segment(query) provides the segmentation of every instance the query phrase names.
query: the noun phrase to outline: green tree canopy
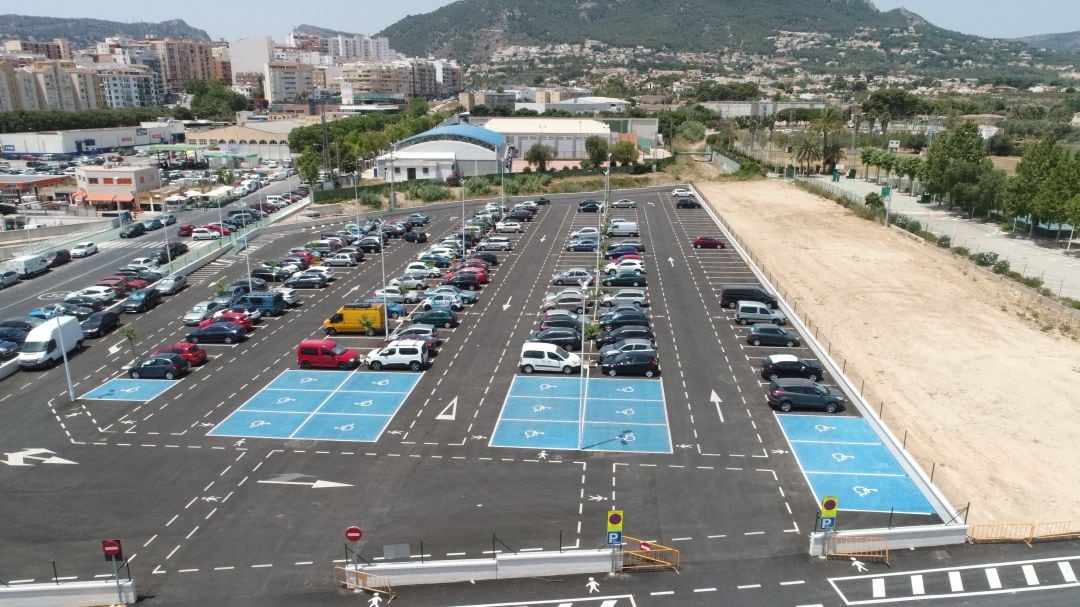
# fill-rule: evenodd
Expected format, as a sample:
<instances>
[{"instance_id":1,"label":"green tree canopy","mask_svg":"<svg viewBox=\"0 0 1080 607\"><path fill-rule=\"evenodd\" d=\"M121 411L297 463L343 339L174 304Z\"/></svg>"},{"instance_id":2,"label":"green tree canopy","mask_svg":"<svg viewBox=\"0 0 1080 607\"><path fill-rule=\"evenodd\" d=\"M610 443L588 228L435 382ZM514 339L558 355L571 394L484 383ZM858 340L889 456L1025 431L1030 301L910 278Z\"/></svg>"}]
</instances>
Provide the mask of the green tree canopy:
<instances>
[{"instance_id":1,"label":"green tree canopy","mask_svg":"<svg viewBox=\"0 0 1080 607\"><path fill-rule=\"evenodd\" d=\"M194 115L200 119L223 121L234 121L237 111L248 109L248 99L244 96L231 90L218 80L210 80L206 81L195 81L188 84L187 92L192 95L191 110Z\"/></svg>"},{"instance_id":2,"label":"green tree canopy","mask_svg":"<svg viewBox=\"0 0 1080 607\"><path fill-rule=\"evenodd\" d=\"M1066 154L1053 138L1045 138L1028 146L1016 168L1017 175L1008 180L1003 199L1003 207L1006 213L1013 217L1022 217L1035 213L1034 202L1042 186L1049 181L1057 166L1066 160Z\"/></svg>"},{"instance_id":3,"label":"green tree canopy","mask_svg":"<svg viewBox=\"0 0 1080 607\"><path fill-rule=\"evenodd\" d=\"M608 144L605 140L598 136L590 136L585 141L586 154L591 165L599 167L607 162Z\"/></svg>"},{"instance_id":4,"label":"green tree canopy","mask_svg":"<svg viewBox=\"0 0 1080 607\"><path fill-rule=\"evenodd\" d=\"M309 184L314 184L318 181L318 177L322 161L319 154L316 153L312 147L308 147L303 152L296 162L297 171L301 180Z\"/></svg>"},{"instance_id":5,"label":"green tree canopy","mask_svg":"<svg viewBox=\"0 0 1080 607\"><path fill-rule=\"evenodd\" d=\"M531 165L536 165L539 171L543 172L547 170L547 164L556 156L556 152L552 147L537 143L530 147L527 151L524 158Z\"/></svg>"},{"instance_id":6,"label":"green tree canopy","mask_svg":"<svg viewBox=\"0 0 1080 607\"><path fill-rule=\"evenodd\" d=\"M627 166L636 163L638 159L638 151L636 145L630 141L621 141L610 147L610 151L612 155L612 161L624 166Z\"/></svg>"}]
</instances>

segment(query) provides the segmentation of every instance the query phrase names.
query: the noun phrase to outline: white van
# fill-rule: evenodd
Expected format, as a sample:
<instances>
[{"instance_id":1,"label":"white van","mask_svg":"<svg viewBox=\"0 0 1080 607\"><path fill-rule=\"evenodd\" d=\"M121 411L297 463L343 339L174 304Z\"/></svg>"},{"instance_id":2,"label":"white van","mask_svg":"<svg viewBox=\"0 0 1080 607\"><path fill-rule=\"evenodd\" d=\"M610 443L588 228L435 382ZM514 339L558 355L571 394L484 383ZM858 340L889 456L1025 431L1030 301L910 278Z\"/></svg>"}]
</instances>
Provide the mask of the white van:
<instances>
[{"instance_id":1,"label":"white van","mask_svg":"<svg viewBox=\"0 0 1080 607\"><path fill-rule=\"evenodd\" d=\"M608 236L626 236L635 237L639 236L639 230L637 222L625 221L627 222L621 222L613 223L608 230Z\"/></svg>"},{"instance_id":2,"label":"white van","mask_svg":"<svg viewBox=\"0 0 1080 607\"><path fill-rule=\"evenodd\" d=\"M782 325L786 323L786 317L781 311L770 309L768 305L757 301L741 300L736 303L736 320L739 324L774 323L772 324Z\"/></svg>"},{"instance_id":3,"label":"white van","mask_svg":"<svg viewBox=\"0 0 1080 607\"><path fill-rule=\"evenodd\" d=\"M58 316L43 323L30 331L24 343L18 359L19 367L28 368L36 368L56 365L63 359L64 349L68 353L82 349L84 336L78 319L73 316Z\"/></svg>"},{"instance_id":4,"label":"white van","mask_svg":"<svg viewBox=\"0 0 1080 607\"><path fill-rule=\"evenodd\" d=\"M34 277L44 273L48 271L48 264L42 255L27 255L14 258L8 261L5 269L16 272L23 279Z\"/></svg>"},{"instance_id":5,"label":"white van","mask_svg":"<svg viewBox=\"0 0 1080 607\"><path fill-rule=\"evenodd\" d=\"M538 342L528 342L523 344L519 364L522 373L530 374L535 371L542 372L560 372L567 375L579 372L581 365L581 358L577 355L569 352L554 344Z\"/></svg>"}]
</instances>

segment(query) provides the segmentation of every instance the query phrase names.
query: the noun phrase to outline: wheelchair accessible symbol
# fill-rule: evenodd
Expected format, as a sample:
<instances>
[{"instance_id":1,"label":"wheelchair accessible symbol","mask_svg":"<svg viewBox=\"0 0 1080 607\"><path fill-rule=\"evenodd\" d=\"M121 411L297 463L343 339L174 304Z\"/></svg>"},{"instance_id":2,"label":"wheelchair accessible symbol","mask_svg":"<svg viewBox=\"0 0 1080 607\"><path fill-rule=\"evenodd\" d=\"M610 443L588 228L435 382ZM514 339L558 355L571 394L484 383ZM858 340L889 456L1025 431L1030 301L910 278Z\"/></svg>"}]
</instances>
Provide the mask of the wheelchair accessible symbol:
<instances>
[{"instance_id":1,"label":"wheelchair accessible symbol","mask_svg":"<svg viewBox=\"0 0 1080 607\"><path fill-rule=\"evenodd\" d=\"M818 424L813 427L818 431L823 433L831 430L835 430L836 428L822 424Z\"/></svg>"},{"instance_id":2,"label":"wheelchair accessible symbol","mask_svg":"<svg viewBox=\"0 0 1080 607\"><path fill-rule=\"evenodd\" d=\"M855 456L841 453L837 452L832 453L832 458L836 461L840 463L844 462L851 459L855 459Z\"/></svg>"},{"instance_id":3,"label":"wheelchair accessible symbol","mask_svg":"<svg viewBox=\"0 0 1080 607\"><path fill-rule=\"evenodd\" d=\"M119 390L120 392L127 393L134 393L139 391L139 386L134 386L136 387L124 388Z\"/></svg>"},{"instance_id":4,"label":"wheelchair accessible symbol","mask_svg":"<svg viewBox=\"0 0 1080 607\"><path fill-rule=\"evenodd\" d=\"M631 386L625 386L627 387L619 388L617 390L618 392L627 393L633 393L635 389Z\"/></svg>"},{"instance_id":5,"label":"wheelchair accessible symbol","mask_svg":"<svg viewBox=\"0 0 1080 607\"><path fill-rule=\"evenodd\" d=\"M615 413L628 416L632 416L636 414L635 408L627 408L620 410L616 410Z\"/></svg>"},{"instance_id":6,"label":"wheelchair accessible symbol","mask_svg":"<svg viewBox=\"0 0 1080 607\"><path fill-rule=\"evenodd\" d=\"M342 432L350 432L355 429L355 423L349 423L339 426L335 426L334 430L335 429Z\"/></svg>"},{"instance_id":7,"label":"wheelchair accessible symbol","mask_svg":"<svg viewBox=\"0 0 1080 607\"><path fill-rule=\"evenodd\" d=\"M355 405L362 407L369 407L373 405L373 400L367 400L354 402L354 406Z\"/></svg>"},{"instance_id":8,"label":"wheelchair accessible symbol","mask_svg":"<svg viewBox=\"0 0 1080 607\"><path fill-rule=\"evenodd\" d=\"M533 430L528 430L524 432L525 438L529 439L534 438L538 436L544 435L544 432L537 431Z\"/></svg>"},{"instance_id":9,"label":"wheelchair accessible symbol","mask_svg":"<svg viewBox=\"0 0 1080 607\"><path fill-rule=\"evenodd\" d=\"M295 398L287 397L281 397L277 399L276 403L279 404L286 404L290 402L295 402L296 400Z\"/></svg>"},{"instance_id":10,"label":"wheelchair accessible symbol","mask_svg":"<svg viewBox=\"0 0 1080 607\"><path fill-rule=\"evenodd\" d=\"M533 411L539 413L547 410L551 410L553 408L551 407L546 405L540 404L536 404L532 407Z\"/></svg>"},{"instance_id":11,"label":"wheelchair accessible symbol","mask_svg":"<svg viewBox=\"0 0 1080 607\"><path fill-rule=\"evenodd\" d=\"M300 384L304 384L313 382L317 381L317 378L311 377L302 377L299 381Z\"/></svg>"},{"instance_id":12,"label":"wheelchair accessible symbol","mask_svg":"<svg viewBox=\"0 0 1080 607\"><path fill-rule=\"evenodd\" d=\"M555 388L559 387L556 385L544 383L545 384L540 384L538 387L539 390L543 391L554 388Z\"/></svg>"},{"instance_id":13,"label":"wheelchair accessible symbol","mask_svg":"<svg viewBox=\"0 0 1080 607\"><path fill-rule=\"evenodd\" d=\"M851 488L859 497L865 497L872 493L879 491L873 488L858 485Z\"/></svg>"},{"instance_id":14,"label":"wheelchair accessible symbol","mask_svg":"<svg viewBox=\"0 0 1080 607\"><path fill-rule=\"evenodd\" d=\"M388 378L372 382L373 385L382 386L384 386L389 385L390 381Z\"/></svg>"},{"instance_id":15,"label":"wheelchair accessible symbol","mask_svg":"<svg viewBox=\"0 0 1080 607\"><path fill-rule=\"evenodd\" d=\"M271 423L266 421L260 420L255 420L250 423L249 428L255 428L272 425Z\"/></svg>"}]
</instances>

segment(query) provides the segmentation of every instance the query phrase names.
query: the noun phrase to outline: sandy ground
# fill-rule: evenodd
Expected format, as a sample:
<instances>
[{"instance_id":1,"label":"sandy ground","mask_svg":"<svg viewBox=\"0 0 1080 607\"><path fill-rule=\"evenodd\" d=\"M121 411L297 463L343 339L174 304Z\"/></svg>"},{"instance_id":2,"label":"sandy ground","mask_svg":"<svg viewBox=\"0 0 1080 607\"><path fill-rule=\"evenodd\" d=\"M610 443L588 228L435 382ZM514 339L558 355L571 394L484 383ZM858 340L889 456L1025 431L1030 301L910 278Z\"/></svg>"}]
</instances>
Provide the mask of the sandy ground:
<instances>
[{"instance_id":1,"label":"sandy ground","mask_svg":"<svg viewBox=\"0 0 1080 607\"><path fill-rule=\"evenodd\" d=\"M1080 377L1080 343L1061 332L1064 319L981 271L943 251L854 216L840 206L775 180L750 182L695 184L770 274L780 290L843 365L875 409L883 406L883 418L898 437L907 436L907 447L928 473L936 462L934 482L958 509L971 502L970 523L1080 521ZM1077 336L1079 324L1064 329Z\"/></svg>"}]
</instances>

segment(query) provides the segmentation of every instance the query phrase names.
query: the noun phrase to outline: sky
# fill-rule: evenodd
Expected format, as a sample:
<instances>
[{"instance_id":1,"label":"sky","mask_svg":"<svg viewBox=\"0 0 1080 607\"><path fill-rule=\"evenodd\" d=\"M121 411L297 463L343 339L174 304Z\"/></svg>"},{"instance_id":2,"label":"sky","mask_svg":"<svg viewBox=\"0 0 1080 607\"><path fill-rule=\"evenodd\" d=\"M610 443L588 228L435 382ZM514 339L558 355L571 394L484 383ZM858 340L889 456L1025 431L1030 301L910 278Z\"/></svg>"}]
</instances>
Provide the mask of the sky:
<instances>
[{"instance_id":1,"label":"sky","mask_svg":"<svg viewBox=\"0 0 1080 607\"><path fill-rule=\"evenodd\" d=\"M422 14L447 4L452 0L322 0L316 4L308 5L290 0L263 0L258 3L233 2L218 0L186 0L182 2L148 2L144 0L109 0L105 2L87 2L83 0L52 0L35 5L43 8L37 10L27 5L5 7L10 12L30 15L98 18L119 21L158 21L181 18L190 25L206 30L213 39L233 39L257 35L270 35L281 42L294 26L306 23L343 31L372 34L410 14ZM1016 37L1037 34L1080 31L1080 2L1073 0L872 0L883 11L903 6L941 27L964 33L992 37ZM304 10L310 6L318 10Z\"/></svg>"}]
</instances>

